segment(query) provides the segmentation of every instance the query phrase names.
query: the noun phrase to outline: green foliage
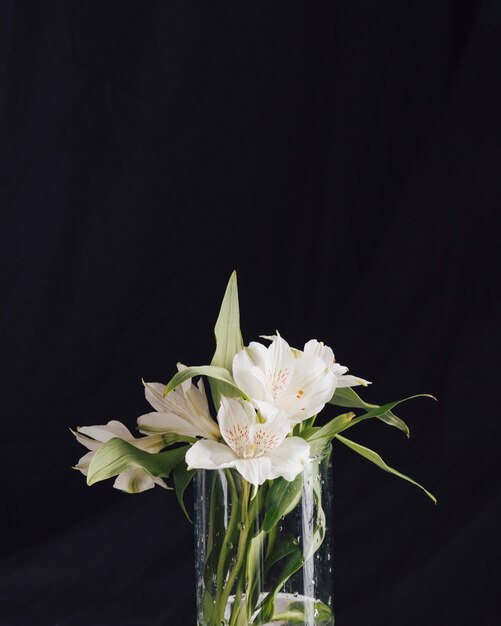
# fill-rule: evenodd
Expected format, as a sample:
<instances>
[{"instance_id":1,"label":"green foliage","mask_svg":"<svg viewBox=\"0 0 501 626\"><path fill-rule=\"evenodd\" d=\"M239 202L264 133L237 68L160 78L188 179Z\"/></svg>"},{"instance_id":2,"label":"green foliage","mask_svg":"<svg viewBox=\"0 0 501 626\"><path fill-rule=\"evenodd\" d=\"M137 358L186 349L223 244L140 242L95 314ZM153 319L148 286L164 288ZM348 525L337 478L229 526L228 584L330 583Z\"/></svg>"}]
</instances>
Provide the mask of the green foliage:
<instances>
[{"instance_id":1,"label":"green foliage","mask_svg":"<svg viewBox=\"0 0 501 626\"><path fill-rule=\"evenodd\" d=\"M259 612L253 622L253 626L265 624L273 619L274 611L274 604L276 596L287 580L304 565L304 557L298 547L288 558L285 564L277 578L275 585L258 607Z\"/></svg>"},{"instance_id":2,"label":"green foliage","mask_svg":"<svg viewBox=\"0 0 501 626\"><path fill-rule=\"evenodd\" d=\"M184 494L187 487L195 476L196 470L188 470L186 463L183 461L175 468L173 473L174 485L177 499L183 511L190 522L192 521L186 509L184 501Z\"/></svg>"},{"instance_id":3,"label":"green foliage","mask_svg":"<svg viewBox=\"0 0 501 626\"><path fill-rule=\"evenodd\" d=\"M292 602L288 604L285 611L279 614L274 614L273 621L282 621L289 625L296 624L303 625L309 622L310 615L314 615L315 621L315 626L330 626L332 623L332 612L330 608L321 601L309 602L309 611L305 611L305 604L302 602Z\"/></svg>"},{"instance_id":4,"label":"green foliage","mask_svg":"<svg viewBox=\"0 0 501 626\"><path fill-rule=\"evenodd\" d=\"M420 484L409 477L390 467L384 462L380 455L370 449L340 435L336 435L336 438L348 447L373 463L385 471L401 478L415 485L424 491L429 498L437 505L437 499Z\"/></svg>"},{"instance_id":5,"label":"green foliage","mask_svg":"<svg viewBox=\"0 0 501 626\"><path fill-rule=\"evenodd\" d=\"M303 478L300 473L291 483L283 478L277 478L271 482L266 497L264 507L264 517L262 527L265 532L269 532L281 519L296 507L301 497Z\"/></svg>"},{"instance_id":6,"label":"green foliage","mask_svg":"<svg viewBox=\"0 0 501 626\"><path fill-rule=\"evenodd\" d=\"M154 453L146 452L119 438L112 438L96 451L90 463L87 478L87 484L91 485L103 480L117 476L121 473L136 468L142 468L154 477L167 477L178 464L182 462L189 446L184 446L166 452Z\"/></svg>"},{"instance_id":7,"label":"green foliage","mask_svg":"<svg viewBox=\"0 0 501 626\"><path fill-rule=\"evenodd\" d=\"M215 326L216 349L211 364L215 367L223 368L229 372L232 372L233 357L244 347L240 326L240 317L237 278L235 270L229 280ZM220 396L224 395L229 397L241 395L240 391L227 382L217 378L211 378L210 383L214 404L217 410L220 403Z\"/></svg>"},{"instance_id":8,"label":"green foliage","mask_svg":"<svg viewBox=\"0 0 501 626\"><path fill-rule=\"evenodd\" d=\"M366 402L350 387L336 389L333 397L330 401L331 404L347 408L362 408L368 410L378 408L378 405L370 404ZM393 426L404 432L408 438L410 435L410 431L406 423L398 417L390 410L375 416L388 425Z\"/></svg>"},{"instance_id":9,"label":"green foliage","mask_svg":"<svg viewBox=\"0 0 501 626\"><path fill-rule=\"evenodd\" d=\"M331 440L338 433L346 429L355 416L354 412L348 412L334 418L321 428L316 428L309 431L305 432L305 437L309 442L321 439L326 439Z\"/></svg>"},{"instance_id":10,"label":"green foliage","mask_svg":"<svg viewBox=\"0 0 501 626\"><path fill-rule=\"evenodd\" d=\"M297 538L289 534L288 535L280 536L279 540L274 541L273 546L268 555L266 555L265 564L265 574L267 575L269 571L277 562L295 552L299 549L299 543Z\"/></svg>"},{"instance_id":11,"label":"green foliage","mask_svg":"<svg viewBox=\"0 0 501 626\"><path fill-rule=\"evenodd\" d=\"M236 391L239 395L243 395L241 391L240 391L228 370L221 367L209 366L191 366L175 374L165 387L164 396L171 392L184 382L196 376L206 376L210 379L215 379L225 383Z\"/></svg>"}]
</instances>

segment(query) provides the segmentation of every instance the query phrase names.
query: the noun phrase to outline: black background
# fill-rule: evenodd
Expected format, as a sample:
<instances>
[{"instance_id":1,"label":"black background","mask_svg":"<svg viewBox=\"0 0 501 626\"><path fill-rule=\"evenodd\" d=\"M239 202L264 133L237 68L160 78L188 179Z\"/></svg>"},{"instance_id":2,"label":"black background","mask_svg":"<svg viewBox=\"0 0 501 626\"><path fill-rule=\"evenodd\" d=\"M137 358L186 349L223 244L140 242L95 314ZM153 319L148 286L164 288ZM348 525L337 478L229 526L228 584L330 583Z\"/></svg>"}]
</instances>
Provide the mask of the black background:
<instances>
[{"instance_id":1,"label":"black background","mask_svg":"<svg viewBox=\"0 0 501 626\"><path fill-rule=\"evenodd\" d=\"M438 494L438 508L413 487L382 472L346 449L335 447L335 549L336 621L340 626L494 625L499 623L499 414L493 398L499 393L498 301L495 296L499 240L492 220L501 200L501 6L499 2L304 1L223 2L103 0L30 2L3 0L0 6L1 105L0 118L1 285L0 602L0 626L153 626L195 623L192 528L183 517L173 494L158 489L130 497L103 483L88 489L82 475L69 469L84 452L67 428L119 419L133 427L137 416L148 411L139 379L168 381L178 359L191 365L210 361L213 349L212 329L227 279L234 268L238 271L245 342L276 329L295 346L314 336L332 346L339 361L375 383L364 394L369 401L384 402L422 391L434 393L440 401L415 400L399 412L411 425L411 440L379 423L366 423L350 434Z\"/></svg>"}]
</instances>

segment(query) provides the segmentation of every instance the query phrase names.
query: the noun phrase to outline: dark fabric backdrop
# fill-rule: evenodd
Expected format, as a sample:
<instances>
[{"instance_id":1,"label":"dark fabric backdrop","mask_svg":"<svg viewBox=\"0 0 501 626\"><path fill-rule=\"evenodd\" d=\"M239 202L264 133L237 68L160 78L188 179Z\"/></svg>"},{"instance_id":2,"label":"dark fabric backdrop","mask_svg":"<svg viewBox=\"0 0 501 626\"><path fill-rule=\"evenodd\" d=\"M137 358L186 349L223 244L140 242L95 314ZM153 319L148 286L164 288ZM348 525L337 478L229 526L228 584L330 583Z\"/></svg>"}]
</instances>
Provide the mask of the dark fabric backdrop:
<instances>
[{"instance_id":1,"label":"dark fabric backdrop","mask_svg":"<svg viewBox=\"0 0 501 626\"><path fill-rule=\"evenodd\" d=\"M119 418L133 428L137 416L147 411L140 379L168 381L178 360L193 364L209 361L213 348L212 328L227 279L234 268L238 269L245 341L278 329L295 346L314 336L333 346L339 361L375 383L364 396L379 403L422 391L435 394L440 402L417 400L400 411L412 428L411 440L379 423L361 426L352 438L381 452L386 461L419 480L439 496L437 508L412 486L388 475L346 450L335 447L335 575L337 623L341 626L496 625L500 623L499 417L492 398L499 390L498 238L493 219L501 201L501 5L498 1L366 2L361 0L236 2L85 0L32 2L3 0L0 5L0 135L1 269L0 626L154 626L195 623L192 527L184 520L173 494L158 490L130 497L103 483L88 489L82 476L69 468L84 452L67 429Z\"/></svg>"}]
</instances>

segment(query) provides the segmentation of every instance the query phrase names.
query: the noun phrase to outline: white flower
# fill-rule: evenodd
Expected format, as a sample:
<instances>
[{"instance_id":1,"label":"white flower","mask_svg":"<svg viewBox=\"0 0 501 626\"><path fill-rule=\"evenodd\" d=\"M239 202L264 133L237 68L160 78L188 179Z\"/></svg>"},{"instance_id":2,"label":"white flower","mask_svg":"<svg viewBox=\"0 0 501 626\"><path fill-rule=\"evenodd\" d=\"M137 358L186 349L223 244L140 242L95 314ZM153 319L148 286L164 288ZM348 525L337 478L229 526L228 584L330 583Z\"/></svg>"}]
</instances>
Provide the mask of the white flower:
<instances>
[{"instance_id":1,"label":"white flower","mask_svg":"<svg viewBox=\"0 0 501 626\"><path fill-rule=\"evenodd\" d=\"M270 338L272 342L268 348L258 342L253 342L235 355L233 362L233 376L238 386L251 400L256 407L261 410L263 403L270 404L285 412L292 425L300 422L318 413L333 396L338 378L327 363L319 355L306 353L292 349L283 338L278 335Z\"/></svg>"},{"instance_id":2,"label":"white flower","mask_svg":"<svg viewBox=\"0 0 501 626\"><path fill-rule=\"evenodd\" d=\"M308 459L310 450L308 442L299 437L287 437L290 429L290 424L285 413L272 406L263 404L261 411L263 417L266 421L262 423L258 422L256 412L252 404L244 400L222 396L218 417L222 435L226 444L208 440L197 441L186 453L186 463L190 468L205 469L220 469L234 467L250 483L256 487L266 480L282 477L291 482L302 470L304 462Z\"/></svg>"},{"instance_id":3,"label":"white flower","mask_svg":"<svg viewBox=\"0 0 501 626\"><path fill-rule=\"evenodd\" d=\"M219 428L211 416L203 382L201 378L196 387L190 379L164 397L165 385L158 383L145 383L145 397L156 411L140 416L137 421L140 432L145 433L169 433L191 437L201 437L218 440L220 435ZM178 364L178 371L185 369L184 365Z\"/></svg>"},{"instance_id":4,"label":"white flower","mask_svg":"<svg viewBox=\"0 0 501 626\"><path fill-rule=\"evenodd\" d=\"M348 368L337 363L332 349L322 342L312 339L305 344L304 349L304 355L316 356L322 359L329 369L337 378L337 388L350 387L360 385L367 386L371 382L364 379L350 375L346 375Z\"/></svg>"},{"instance_id":5,"label":"white flower","mask_svg":"<svg viewBox=\"0 0 501 626\"><path fill-rule=\"evenodd\" d=\"M79 442L91 451L81 457L75 468L82 472L86 476L88 472L89 465L94 454L103 444L113 438L119 438L133 445L138 448L151 453L159 452L165 445L162 435L152 435L136 439L128 429L119 421L113 420L104 425L100 425L77 428L77 432L72 431ZM113 486L118 489L130 493L137 493L153 488L155 484L167 489L167 485L161 478L152 476L145 470L141 468L136 468L121 473L116 478Z\"/></svg>"}]
</instances>

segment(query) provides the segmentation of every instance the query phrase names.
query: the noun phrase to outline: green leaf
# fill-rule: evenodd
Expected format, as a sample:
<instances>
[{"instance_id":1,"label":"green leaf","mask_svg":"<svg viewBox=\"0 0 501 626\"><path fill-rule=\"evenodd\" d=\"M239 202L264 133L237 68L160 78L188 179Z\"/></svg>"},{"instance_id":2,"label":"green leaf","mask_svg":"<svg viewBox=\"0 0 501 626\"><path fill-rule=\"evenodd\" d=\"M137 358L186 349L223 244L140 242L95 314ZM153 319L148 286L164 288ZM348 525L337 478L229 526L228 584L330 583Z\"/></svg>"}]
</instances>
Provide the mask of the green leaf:
<instances>
[{"instance_id":1,"label":"green leaf","mask_svg":"<svg viewBox=\"0 0 501 626\"><path fill-rule=\"evenodd\" d=\"M164 395L165 396L186 381L196 376L206 376L210 379L216 379L225 383L236 391L236 393L245 397L246 397L236 385L236 384L228 370L221 367L209 366L191 366L193 367L188 367L174 375L165 388Z\"/></svg>"},{"instance_id":2,"label":"green leaf","mask_svg":"<svg viewBox=\"0 0 501 626\"><path fill-rule=\"evenodd\" d=\"M352 420L347 424L346 428L352 427L362 421L376 417L377 418L381 418L381 417L389 414L394 407L415 398L424 397L430 398L436 400L435 397L429 394L417 394L412 396L396 401L391 402L381 406L377 406L373 408L366 413L359 416Z\"/></svg>"},{"instance_id":3,"label":"green leaf","mask_svg":"<svg viewBox=\"0 0 501 626\"><path fill-rule=\"evenodd\" d=\"M262 557L264 541L266 536L265 532L261 531L251 540L246 564L247 586L247 603L251 613L247 615L248 619L252 615L253 609L257 604L260 593L264 586Z\"/></svg>"},{"instance_id":4,"label":"green leaf","mask_svg":"<svg viewBox=\"0 0 501 626\"><path fill-rule=\"evenodd\" d=\"M156 453L146 452L119 438L112 438L96 451L91 460L88 471L87 484L91 485L103 480L116 476L125 471L137 468L142 468L155 477L167 477L177 465L183 461L187 450L190 446L184 446L166 452Z\"/></svg>"},{"instance_id":5,"label":"green leaf","mask_svg":"<svg viewBox=\"0 0 501 626\"><path fill-rule=\"evenodd\" d=\"M287 580L297 571L301 568L304 563L304 558L299 549L297 549L288 559L284 567L276 580L275 585L258 607L260 609L258 614L253 622L255 626L266 624L273 619L274 611L274 604L276 596Z\"/></svg>"},{"instance_id":6,"label":"green leaf","mask_svg":"<svg viewBox=\"0 0 501 626\"><path fill-rule=\"evenodd\" d=\"M273 480L266 496L264 508L265 513L262 525L263 531L269 532L279 521L296 507L301 497L302 483L302 476L300 473L291 483L283 478L278 478Z\"/></svg>"},{"instance_id":7,"label":"green leaf","mask_svg":"<svg viewBox=\"0 0 501 626\"><path fill-rule=\"evenodd\" d=\"M309 623L310 616L314 616L314 622L315 626L330 626L332 623L332 611L327 605L320 601L307 600L302 602L296 601L289 603L286 607L285 612L273 614L273 621L282 621L288 624L298 624L303 625ZM305 602L308 602L308 606L309 610L305 612Z\"/></svg>"},{"instance_id":8,"label":"green leaf","mask_svg":"<svg viewBox=\"0 0 501 626\"><path fill-rule=\"evenodd\" d=\"M330 401L331 404L347 408L356 408L373 409L379 406L365 402L351 387L337 389L336 390L333 397ZM404 432L409 439L410 436L410 431L406 423L398 417L390 410L376 417L388 425L393 426Z\"/></svg>"},{"instance_id":9,"label":"green leaf","mask_svg":"<svg viewBox=\"0 0 501 626\"><path fill-rule=\"evenodd\" d=\"M281 537L274 542L273 546L269 554L267 554L265 562L265 573L266 575L269 571L277 562L298 550L299 543L297 538L289 534Z\"/></svg>"},{"instance_id":10,"label":"green leaf","mask_svg":"<svg viewBox=\"0 0 501 626\"><path fill-rule=\"evenodd\" d=\"M436 400L436 398L429 394L418 394L396 401L391 402L381 406L376 405L367 412L349 421L343 429L350 428L362 421L376 417L381 419L384 417L387 423L394 419L399 420L392 412L393 408L400 404L419 397L427 397Z\"/></svg>"},{"instance_id":11,"label":"green leaf","mask_svg":"<svg viewBox=\"0 0 501 626\"><path fill-rule=\"evenodd\" d=\"M380 455L370 449L340 435L336 435L336 438L348 447L373 463L382 469L403 479L415 485L424 491L433 502L437 505L437 499L420 484L409 477L390 467L384 462Z\"/></svg>"},{"instance_id":12,"label":"green leaf","mask_svg":"<svg viewBox=\"0 0 501 626\"><path fill-rule=\"evenodd\" d=\"M182 462L174 469L173 476L175 491L178 501L183 511L190 522L192 521L186 509L184 501L184 494L187 487L195 476L196 470L188 470L185 462Z\"/></svg>"},{"instance_id":13,"label":"green leaf","mask_svg":"<svg viewBox=\"0 0 501 626\"><path fill-rule=\"evenodd\" d=\"M233 357L244 347L240 326L240 319L237 277L235 270L229 280L215 326L216 349L210 365L223 368L232 373ZM218 409L221 395L230 396L236 396L242 393L227 383L216 378L212 378L210 382L214 405Z\"/></svg>"},{"instance_id":14,"label":"green leaf","mask_svg":"<svg viewBox=\"0 0 501 626\"><path fill-rule=\"evenodd\" d=\"M343 431L349 424L356 415L352 412L348 412L334 418L325 425L317 430L313 431L311 434L307 433L307 440L310 441L326 438L330 440L338 433Z\"/></svg>"}]
</instances>

